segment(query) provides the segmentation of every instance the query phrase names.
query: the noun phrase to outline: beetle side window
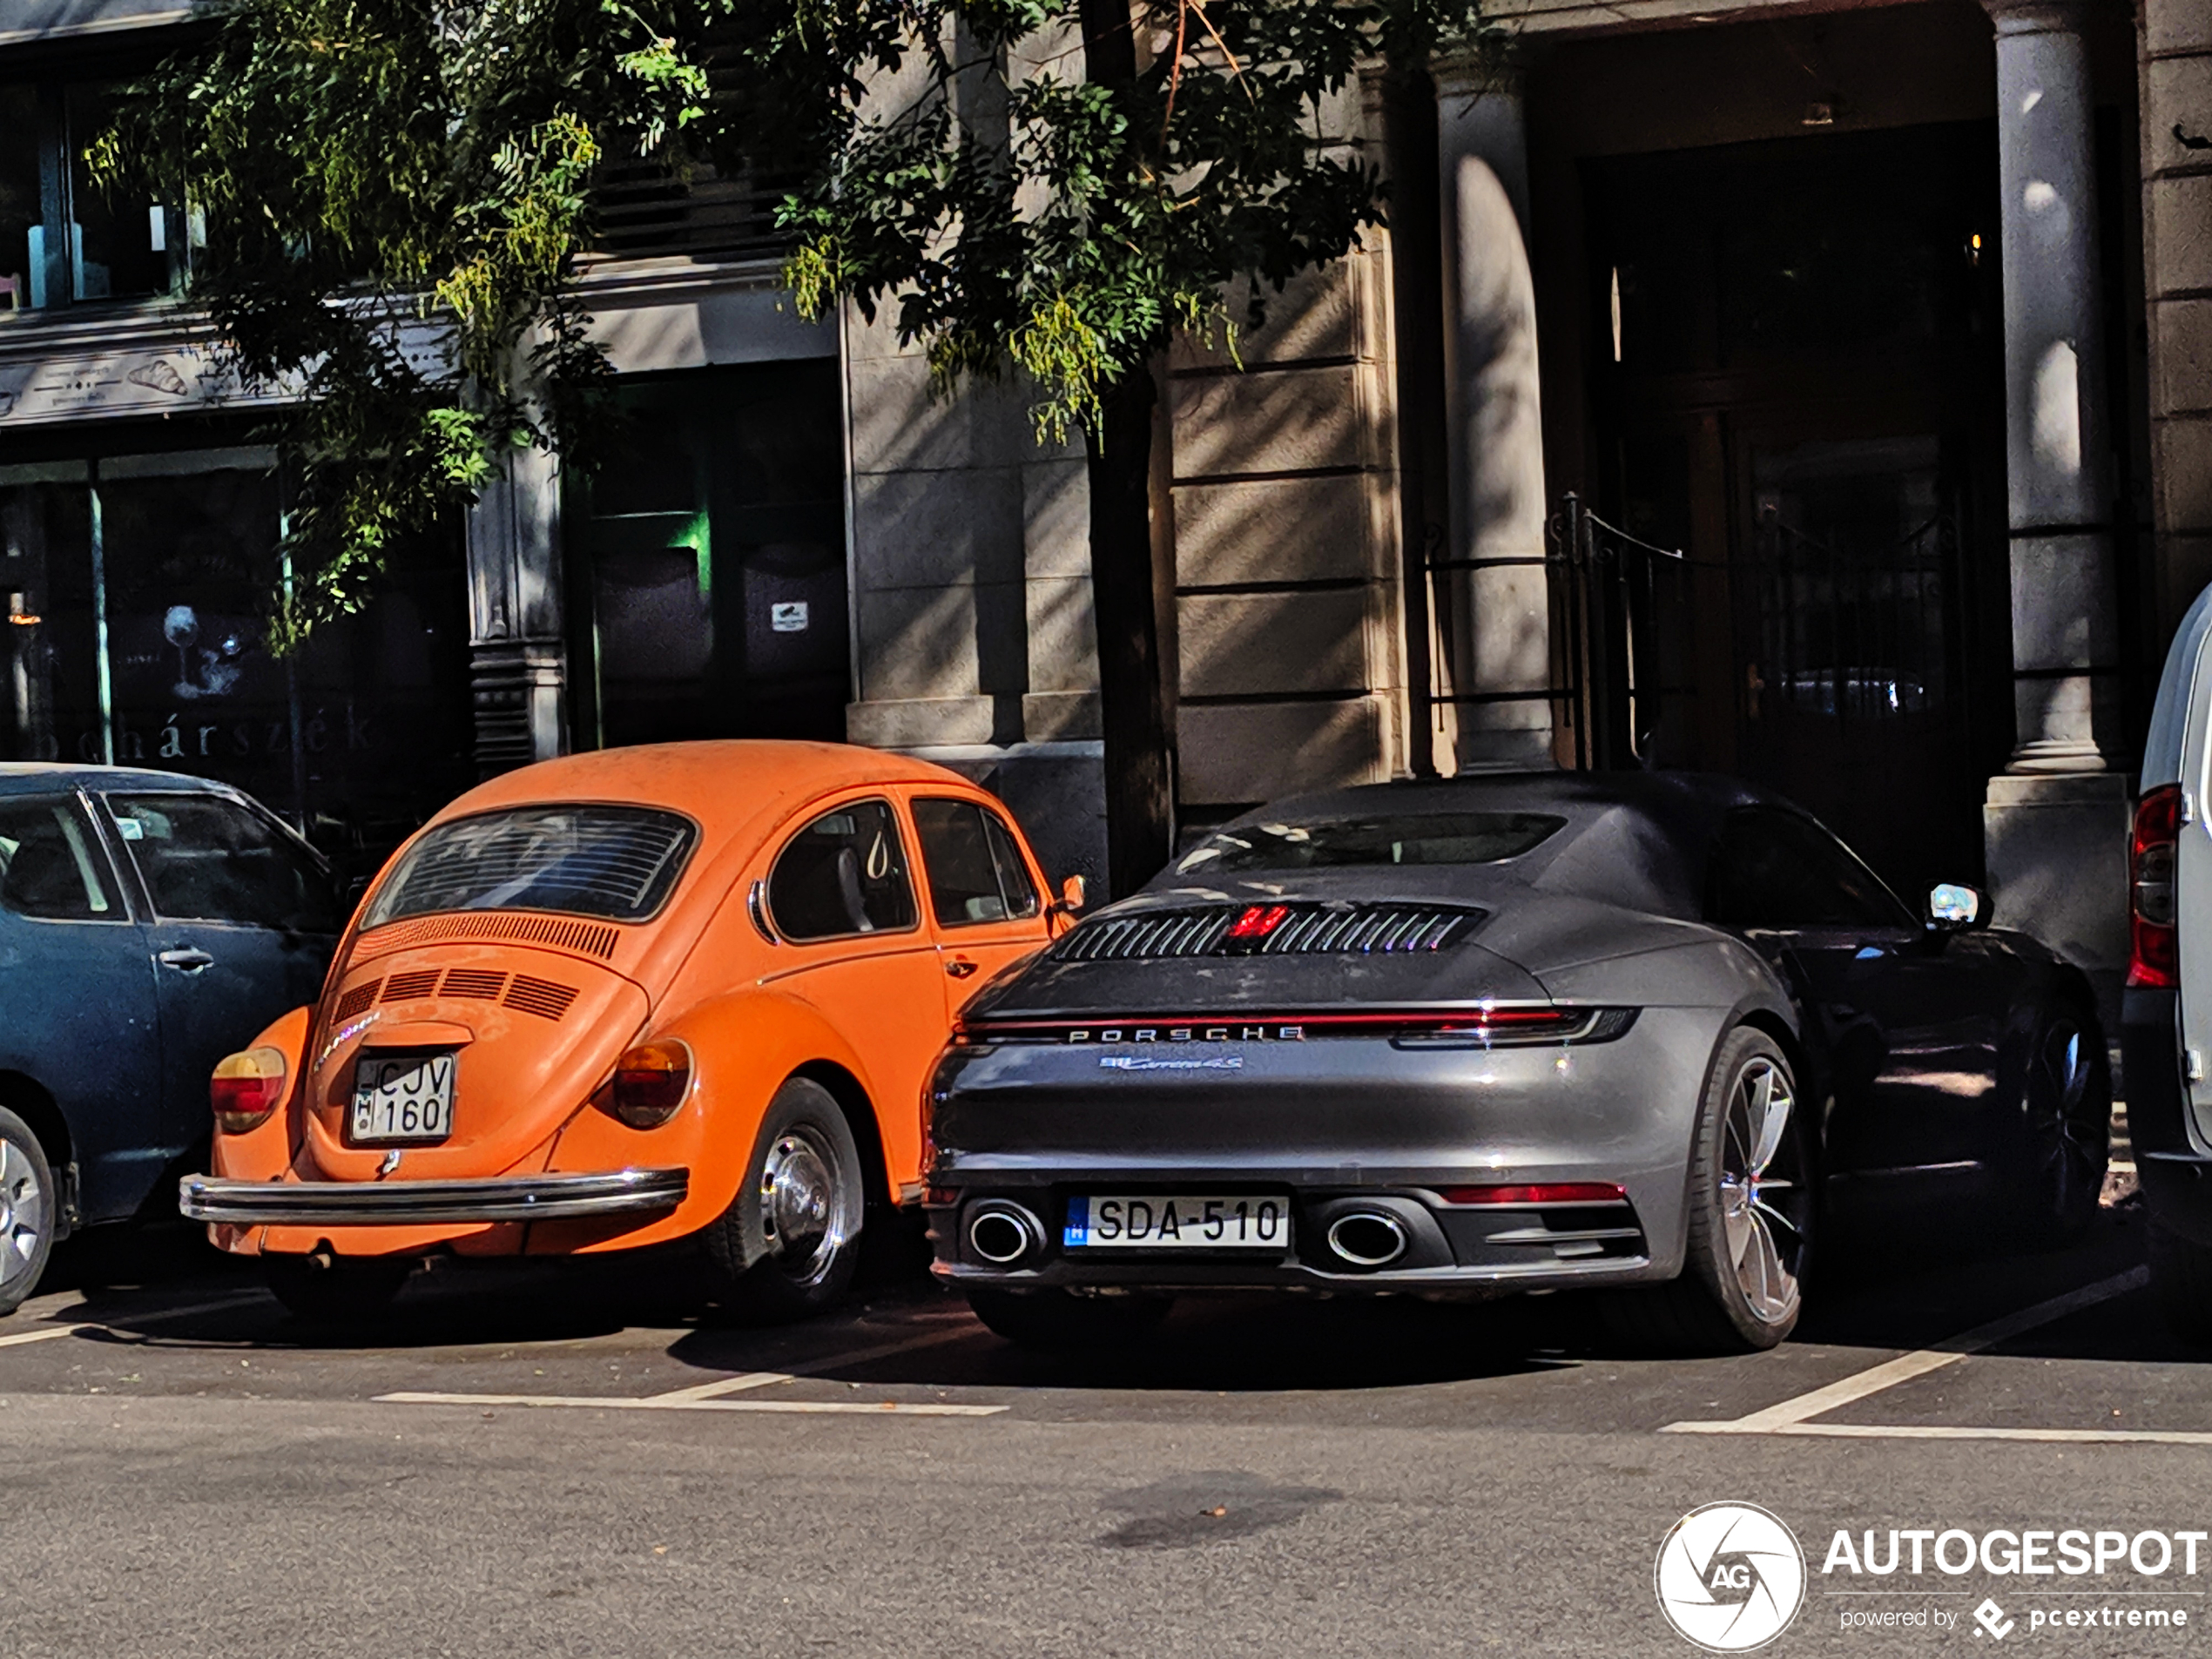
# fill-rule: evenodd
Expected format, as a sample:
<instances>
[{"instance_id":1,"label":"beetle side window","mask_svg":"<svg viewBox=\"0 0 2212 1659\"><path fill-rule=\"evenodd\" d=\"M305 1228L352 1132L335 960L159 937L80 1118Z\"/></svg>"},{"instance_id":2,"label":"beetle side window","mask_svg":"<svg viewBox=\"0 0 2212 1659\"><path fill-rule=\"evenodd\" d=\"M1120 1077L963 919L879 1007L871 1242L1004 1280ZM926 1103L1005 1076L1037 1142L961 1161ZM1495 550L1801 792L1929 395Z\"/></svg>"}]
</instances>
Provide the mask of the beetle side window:
<instances>
[{"instance_id":1,"label":"beetle side window","mask_svg":"<svg viewBox=\"0 0 2212 1659\"><path fill-rule=\"evenodd\" d=\"M872 800L848 804L818 817L798 832L779 854L768 882L768 905L776 927L786 938L800 941L913 928L918 915L894 819L887 802Z\"/></svg>"},{"instance_id":2,"label":"beetle side window","mask_svg":"<svg viewBox=\"0 0 2212 1659\"><path fill-rule=\"evenodd\" d=\"M912 805L936 922L941 926L954 927L1034 917L1038 912L1038 897L1009 832L995 815L969 801L945 799L917 799Z\"/></svg>"},{"instance_id":3,"label":"beetle side window","mask_svg":"<svg viewBox=\"0 0 2212 1659\"><path fill-rule=\"evenodd\" d=\"M215 796L165 793L106 798L119 835L145 882L157 914L167 919L227 922L312 934L335 934L341 926L332 882L310 854L257 813L233 801Z\"/></svg>"},{"instance_id":4,"label":"beetle side window","mask_svg":"<svg viewBox=\"0 0 2212 1659\"><path fill-rule=\"evenodd\" d=\"M92 829L75 801L64 798L0 798L0 907L17 914L41 920L125 921L123 907L114 894Z\"/></svg>"},{"instance_id":5,"label":"beetle side window","mask_svg":"<svg viewBox=\"0 0 2212 1659\"><path fill-rule=\"evenodd\" d=\"M1744 808L1730 813L1716 846L1711 881L1710 920L1723 926L1773 928L1835 927L1911 927L1912 920L1880 881L1851 851L1815 822L1797 813L1770 808Z\"/></svg>"}]
</instances>

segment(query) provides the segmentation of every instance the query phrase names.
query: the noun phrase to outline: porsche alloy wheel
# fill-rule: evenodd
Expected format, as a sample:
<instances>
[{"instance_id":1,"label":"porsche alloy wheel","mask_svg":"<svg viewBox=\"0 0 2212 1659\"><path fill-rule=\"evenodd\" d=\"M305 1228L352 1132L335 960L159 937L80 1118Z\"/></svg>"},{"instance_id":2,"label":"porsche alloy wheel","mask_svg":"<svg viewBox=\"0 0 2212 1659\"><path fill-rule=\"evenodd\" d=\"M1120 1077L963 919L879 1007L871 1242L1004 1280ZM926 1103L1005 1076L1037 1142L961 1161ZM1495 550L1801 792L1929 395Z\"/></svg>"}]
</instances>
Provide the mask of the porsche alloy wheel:
<instances>
[{"instance_id":1,"label":"porsche alloy wheel","mask_svg":"<svg viewBox=\"0 0 2212 1659\"><path fill-rule=\"evenodd\" d=\"M836 1101L816 1082L794 1077L779 1089L764 1118L745 1183L730 1207L707 1231L704 1241L718 1280L717 1300L737 1317L765 1323L801 1318L833 1305L845 1291L856 1264L864 1203L860 1155L850 1127Z\"/></svg>"},{"instance_id":2,"label":"porsche alloy wheel","mask_svg":"<svg viewBox=\"0 0 2212 1659\"><path fill-rule=\"evenodd\" d=\"M16 1114L0 1109L0 1316L13 1312L32 1292L43 1273L51 1247L54 1217L53 1183L50 1166L34 1134Z\"/></svg>"},{"instance_id":3,"label":"porsche alloy wheel","mask_svg":"<svg viewBox=\"0 0 2212 1659\"><path fill-rule=\"evenodd\" d=\"M1770 1349L1787 1338L1799 1318L1811 1239L1814 1194L1804 1151L1805 1130L1789 1059L1772 1037L1744 1026L1729 1034L1716 1056L1697 1119L1688 1183L1687 1244L1683 1271L1676 1281L1653 1289L1617 1292L1602 1304L1615 1334L1636 1348L1676 1354Z\"/></svg>"},{"instance_id":4,"label":"porsche alloy wheel","mask_svg":"<svg viewBox=\"0 0 2212 1659\"><path fill-rule=\"evenodd\" d=\"M1795 1084L1780 1056L1755 1054L1745 1060L1733 1080L1723 1131L1718 1183L1718 1204L1728 1262L1746 1307L1766 1326L1793 1323L1801 1296L1797 1268L1805 1234L1799 1212L1804 1195L1794 1157Z\"/></svg>"}]
</instances>

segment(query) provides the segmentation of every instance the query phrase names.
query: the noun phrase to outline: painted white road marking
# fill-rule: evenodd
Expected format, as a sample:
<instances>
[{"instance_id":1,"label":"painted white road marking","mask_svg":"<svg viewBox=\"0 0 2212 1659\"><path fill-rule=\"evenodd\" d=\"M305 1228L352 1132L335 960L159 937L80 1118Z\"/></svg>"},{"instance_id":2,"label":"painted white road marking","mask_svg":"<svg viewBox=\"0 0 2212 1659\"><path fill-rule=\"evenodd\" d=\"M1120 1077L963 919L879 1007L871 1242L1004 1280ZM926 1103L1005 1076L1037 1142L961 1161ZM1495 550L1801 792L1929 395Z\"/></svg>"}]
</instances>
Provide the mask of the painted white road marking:
<instances>
[{"instance_id":1,"label":"painted white road marking","mask_svg":"<svg viewBox=\"0 0 2212 1659\"><path fill-rule=\"evenodd\" d=\"M84 1322L44 1326L0 1336L0 1347L10 1347L91 1333L128 1334L113 1331L114 1324L143 1325L166 1322L199 1314L241 1306L265 1299L262 1293L256 1291L120 1318L108 1323Z\"/></svg>"},{"instance_id":2,"label":"painted white road marking","mask_svg":"<svg viewBox=\"0 0 2212 1659\"><path fill-rule=\"evenodd\" d=\"M792 1381L860 1363L962 1339L978 1334L979 1327L963 1319L957 1326L824 1357L789 1372L757 1372L739 1374L645 1397L500 1395L403 1391L374 1397L379 1403L449 1404L538 1407L596 1407L624 1410L734 1410L786 1413L883 1413L942 1416L988 1416L1004 1413L1008 1407L890 1402L731 1400L726 1396Z\"/></svg>"},{"instance_id":3,"label":"painted white road marking","mask_svg":"<svg viewBox=\"0 0 2212 1659\"><path fill-rule=\"evenodd\" d=\"M833 1355L813 1361L790 1373L762 1372L739 1374L675 1390L651 1398L658 1402L673 1405L690 1400L709 1399L883 1358L962 1339L979 1333L976 1325L963 1319L956 1326Z\"/></svg>"},{"instance_id":4,"label":"painted white road marking","mask_svg":"<svg viewBox=\"0 0 2212 1659\"><path fill-rule=\"evenodd\" d=\"M2139 1267L1968 1330L1927 1350L1905 1353L1847 1378L1736 1420L1676 1422L1661 1428L1662 1433L1721 1434L1805 1434L1846 1438L2042 1439L2173 1439L2144 1432L1937 1429L1815 1424L1811 1420L1951 1365L2026 1332L2144 1286L2148 1270ZM2212 1442L2212 1434L2182 1437L2182 1443Z\"/></svg>"},{"instance_id":5,"label":"painted white road marking","mask_svg":"<svg viewBox=\"0 0 2212 1659\"><path fill-rule=\"evenodd\" d=\"M484 1407L583 1407L603 1409L658 1411L711 1411L789 1413L899 1414L948 1417L986 1417L1007 1412L1008 1406L930 1403L698 1399L671 1400L658 1398L580 1397L400 1392L374 1397L378 1403L455 1405Z\"/></svg>"}]
</instances>

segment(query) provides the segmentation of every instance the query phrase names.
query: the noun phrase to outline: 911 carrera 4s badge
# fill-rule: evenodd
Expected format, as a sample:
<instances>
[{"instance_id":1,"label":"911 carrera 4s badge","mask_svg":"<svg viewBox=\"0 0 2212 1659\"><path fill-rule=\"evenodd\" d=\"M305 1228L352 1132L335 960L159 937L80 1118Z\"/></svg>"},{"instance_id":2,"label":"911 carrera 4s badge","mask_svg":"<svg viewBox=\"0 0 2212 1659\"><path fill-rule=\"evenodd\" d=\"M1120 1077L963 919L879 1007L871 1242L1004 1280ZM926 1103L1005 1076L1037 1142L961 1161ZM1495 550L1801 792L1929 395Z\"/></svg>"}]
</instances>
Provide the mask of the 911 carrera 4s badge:
<instances>
[{"instance_id":1,"label":"911 carrera 4s badge","mask_svg":"<svg viewBox=\"0 0 2212 1659\"><path fill-rule=\"evenodd\" d=\"M1184 1059L1144 1057L1127 1055L1108 1055L1100 1057L1099 1065L1102 1069L1130 1071L1183 1070L1238 1070L1243 1069L1244 1058L1236 1055Z\"/></svg>"}]
</instances>

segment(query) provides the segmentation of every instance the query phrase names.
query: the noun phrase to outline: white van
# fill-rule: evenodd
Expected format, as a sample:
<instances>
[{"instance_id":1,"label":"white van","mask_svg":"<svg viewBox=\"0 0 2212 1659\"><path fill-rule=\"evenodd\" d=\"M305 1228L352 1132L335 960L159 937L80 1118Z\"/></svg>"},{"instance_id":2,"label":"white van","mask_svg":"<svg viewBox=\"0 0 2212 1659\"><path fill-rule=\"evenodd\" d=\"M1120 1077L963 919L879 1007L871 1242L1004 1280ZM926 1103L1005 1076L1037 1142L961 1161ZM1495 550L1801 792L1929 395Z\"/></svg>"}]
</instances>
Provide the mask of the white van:
<instances>
[{"instance_id":1,"label":"white van","mask_svg":"<svg viewBox=\"0 0 2212 1659\"><path fill-rule=\"evenodd\" d=\"M2212 825L2206 805L2212 797L2212 587L2191 606L2173 643L2162 672L2146 747L2130 846L2130 965L2122 999L2121 1041L2128 1124L2141 1190L2151 1217L2150 1254L2154 1286L2171 1323L2182 1336L2212 1342Z\"/></svg>"}]
</instances>

